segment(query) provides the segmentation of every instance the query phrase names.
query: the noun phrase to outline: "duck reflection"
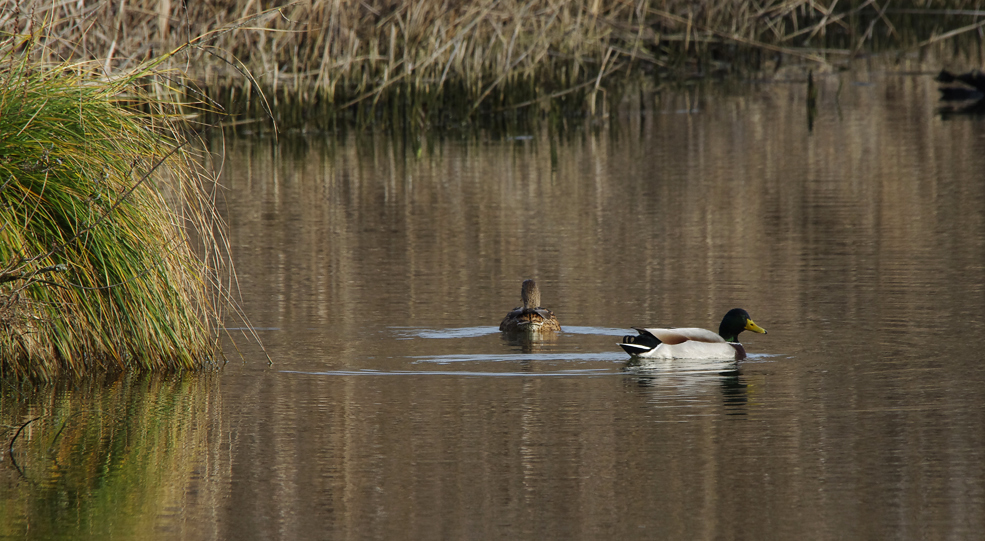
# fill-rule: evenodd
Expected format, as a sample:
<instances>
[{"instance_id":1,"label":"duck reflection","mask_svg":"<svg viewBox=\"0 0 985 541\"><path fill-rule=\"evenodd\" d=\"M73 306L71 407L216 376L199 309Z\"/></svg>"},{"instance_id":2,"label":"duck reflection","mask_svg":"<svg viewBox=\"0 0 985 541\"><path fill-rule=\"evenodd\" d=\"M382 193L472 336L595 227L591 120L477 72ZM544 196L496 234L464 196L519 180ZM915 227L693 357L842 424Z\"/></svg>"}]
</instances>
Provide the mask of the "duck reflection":
<instances>
[{"instance_id":1,"label":"duck reflection","mask_svg":"<svg viewBox=\"0 0 985 541\"><path fill-rule=\"evenodd\" d=\"M524 353L538 353L553 350L558 341L558 334L553 332L535 333L507 333L501 333L501 339L512 347L517 348Z\"/></svg>"},{"instance_id":2,"label":"duck reflection","mask_svg":"<svg viewBox=\"0 0 985 541\"><path fill-rule=\"evenodd\" d=\"M656 362L635 358L626 362L622 370L631 376L625 381L632 383L635 388L644 389L660 395L661 402L673 399L685 399L689 401L698 396L706 393L717 386L726 415L743 415L747 413L746 407L749 401L749 385L742 374L739 362L715 363L677 359Z\"/></svg>"}]
</instances>

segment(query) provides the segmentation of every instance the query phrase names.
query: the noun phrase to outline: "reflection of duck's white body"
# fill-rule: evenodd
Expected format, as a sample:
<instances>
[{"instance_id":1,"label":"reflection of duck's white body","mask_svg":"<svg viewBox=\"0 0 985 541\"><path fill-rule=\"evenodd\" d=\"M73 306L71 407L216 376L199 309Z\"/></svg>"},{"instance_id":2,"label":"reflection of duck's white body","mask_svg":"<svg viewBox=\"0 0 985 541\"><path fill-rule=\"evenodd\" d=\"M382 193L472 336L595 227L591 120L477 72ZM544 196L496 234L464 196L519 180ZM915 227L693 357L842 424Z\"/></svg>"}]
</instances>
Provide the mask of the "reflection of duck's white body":
<instances>
[{"instance_id":1,"label":"reflection of duck's white body","mask_svg":"<svg viewBox=\"0 0 985 541\"><path fill-rule=\"evenodd\" d=\"M753 322L745 310L737 308L729 311L723 319L718 334L702 328L634 328L639 332L639 336L625 336L620 346L628 353L637 357L663 359L703 359L740 360L746 357L745 349L737 340L738 334L745 330L764 334L767 332Z\"/></svg>"}]
</instances>

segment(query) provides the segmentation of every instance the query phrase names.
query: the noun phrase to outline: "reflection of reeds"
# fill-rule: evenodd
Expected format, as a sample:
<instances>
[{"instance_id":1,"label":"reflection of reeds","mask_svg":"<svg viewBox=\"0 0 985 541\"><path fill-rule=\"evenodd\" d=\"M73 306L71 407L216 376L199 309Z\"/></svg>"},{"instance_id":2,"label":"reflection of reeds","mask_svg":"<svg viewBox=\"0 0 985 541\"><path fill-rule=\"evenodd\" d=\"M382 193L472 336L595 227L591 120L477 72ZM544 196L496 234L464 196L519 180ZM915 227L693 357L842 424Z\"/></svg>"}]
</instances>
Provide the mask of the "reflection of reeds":
<instances>
[{"instance_id":1,"label":"reflection of reeds","mask_svg":"<svg viewBox=\"0 0 985 541\"><path fill-rule=\"evenodd\" d=\"M128 374L27 389L27 393L5 392L0 399L1 423L5 428L3 481L0 486L0 518L5 536L22 538L27 535L47 538L71 532L115 532L125 537L144 538L151 535L166 510L186 507L209 499L209 484L201 482L214 474L220 408L217 379L209 374L170 376ZM15 439L11 439L20 426L24 428Z\"/></svg>"},{"instance_id":2,"label":"reflection of reeds","mask_svg":"<svg viewBox=\"0 0 985 541\"><path fill-rule=\"evenodd\" d=\"M138 83L143 67L113 81L99 81L99 67L84 63L45 66L28 60L38 42L9 39L0 46L0 173L0 376L48 378L63 372L79 374L95 370L130 368L196 368L213 363L216 353L214 286L215 254L222 246L210 197L201 191L202 172L174 127L170 104L152 99ZM196 233L207 263L195 253L188 233Z\"/></svg>"},{"instance_id":3,"label":"reflection of reeds","mask_svg":"<svg viewBox=\"0 0 985 541\"><path fill-rule=\"evenodd\" d=\"M307 125L315 118L345 117L379 121L445 122L482 113L534 106L599 112L605 97L631 73L653 78L701 76L757 66L763 59L783 55L825 62L873 48L917 45L978 28L972 1L948 2L949 11L889 10L889 2L819 2L811 0L710 1L486 0L450 4L441 0L344 2L324 0L263 3L241 0L218 2L159 2L147 0L95 3L47 3L36 0L23 2L0 20L7 31L23 33L31 31L31 14L51 20L49 38L59 58L97 59L109 72L127 68L242 17L255 16L274 4L282 7L250 23L269 31L255 32L242 28L217 35L209 47L189 48L179 60L181 68L234 114L265 118L255 91L235 68L241 60L257 78L258 86L278 104L276 116L285 125Z\"/></svg>"}]
</instances>

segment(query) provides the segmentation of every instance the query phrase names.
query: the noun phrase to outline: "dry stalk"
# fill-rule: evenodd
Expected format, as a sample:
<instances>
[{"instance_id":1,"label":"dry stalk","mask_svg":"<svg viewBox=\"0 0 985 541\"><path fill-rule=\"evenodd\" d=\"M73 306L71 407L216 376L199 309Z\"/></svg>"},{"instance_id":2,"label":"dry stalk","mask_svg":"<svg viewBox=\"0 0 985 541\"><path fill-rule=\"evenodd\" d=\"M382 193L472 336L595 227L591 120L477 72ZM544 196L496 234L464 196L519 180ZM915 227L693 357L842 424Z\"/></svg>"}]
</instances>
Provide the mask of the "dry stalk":
<instances>
[{"instance_id":1,"label":"dry stalk","mask_svg":"<svg viewBox=\"0 0 985 541\"><path fill-rule=\"evenodd\" d=\"M260 89L279 105L317 101L329 113L382 106L420 107L446 99L467 104L464 114L540 102L542 97L578 94L585 111L617 72L641 71L676 77L702 72L697 66L718 57L732 69L767 52L815 63L830 63L831 50L792 48L793 40L851 42L850 56L884 35L919 46L938 42L971 30L978 23L913 39L901 36L888 1L755 0L751 2L698 0L481 0L459 3L436 0L402 2L395 0L275 2L276 10L246 26L235 21L263 13L255 0L219 0L211 3L144 0L90 3L25 0L0 15L0 28L10 37L32 32L45 19L50 30L49 61L98 60L108 75L189 44L168 61L215 96L245 97L240 103L222 103L241 115L263 114L252 95ZM956 0L943 17L975 17L977 5L970 0ZM256 74L255 84L242 81L241 69ZM192 37L206 35L209 42L193 42Z\"/></svg>"}]
</instances>

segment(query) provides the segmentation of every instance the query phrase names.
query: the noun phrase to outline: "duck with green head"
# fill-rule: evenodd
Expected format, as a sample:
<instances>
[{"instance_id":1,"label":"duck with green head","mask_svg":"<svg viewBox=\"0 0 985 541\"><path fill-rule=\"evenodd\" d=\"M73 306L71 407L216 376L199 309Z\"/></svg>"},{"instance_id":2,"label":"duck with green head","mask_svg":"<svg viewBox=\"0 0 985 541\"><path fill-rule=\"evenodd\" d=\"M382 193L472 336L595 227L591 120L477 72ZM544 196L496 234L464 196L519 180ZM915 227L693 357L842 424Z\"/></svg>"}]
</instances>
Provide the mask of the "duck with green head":
<instances>
[{"instance_id":1,"label":"duck with green head","mask_svg":"<svg viewBox=\"0 0 985 541\"><path fill-rule=\"evenodd\" d=\"M619 345L630 355L645 358L670 359L678 358L687 359L702 359L741 360L746 357L745 349L738 341L738 335L745 330L757 333L767 334L766 330L754 323L745 309L735 308L726 314L720 325L718 334L702 328L633 328L639 333L637 336L627 335Z\"/></svg>"},{"instance_id":2,"label":"duck with green head","mask_svg":"<svg viewBox=\"0 0 985 541\"><path fill-rule=\"evenodd\" d=\"M540 306L540 292L535 280L527 279L522 283L521 294L522 306L516 308L509 312L500 324L500 331L515 334L521 333L528 334L560 331L561 327L553 312Z\"/></svg>"}]
</instances>

